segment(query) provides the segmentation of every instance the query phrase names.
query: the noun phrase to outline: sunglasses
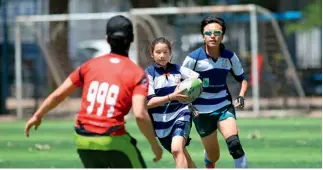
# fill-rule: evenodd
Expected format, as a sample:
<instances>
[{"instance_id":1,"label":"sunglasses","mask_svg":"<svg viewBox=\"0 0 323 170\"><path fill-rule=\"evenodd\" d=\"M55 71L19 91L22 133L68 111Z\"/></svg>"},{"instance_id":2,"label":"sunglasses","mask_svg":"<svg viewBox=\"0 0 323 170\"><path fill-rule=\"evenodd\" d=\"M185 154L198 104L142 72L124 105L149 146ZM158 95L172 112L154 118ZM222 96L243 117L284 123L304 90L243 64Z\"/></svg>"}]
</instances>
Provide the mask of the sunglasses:
<instances>
[{"instance_id":1,"label":"sunglasses","mask_svg":"<svg viewBox=\"0 0 323 170\"><path fill-rule=\"evenodd\" d=\"M203 32L205 36L206 35L211 36L212 34L212 32L215 36L219 36L223 34L223 31L221 30L212 30L214 31L210 30L205 31Z\"/></svg>"}]
</instances>

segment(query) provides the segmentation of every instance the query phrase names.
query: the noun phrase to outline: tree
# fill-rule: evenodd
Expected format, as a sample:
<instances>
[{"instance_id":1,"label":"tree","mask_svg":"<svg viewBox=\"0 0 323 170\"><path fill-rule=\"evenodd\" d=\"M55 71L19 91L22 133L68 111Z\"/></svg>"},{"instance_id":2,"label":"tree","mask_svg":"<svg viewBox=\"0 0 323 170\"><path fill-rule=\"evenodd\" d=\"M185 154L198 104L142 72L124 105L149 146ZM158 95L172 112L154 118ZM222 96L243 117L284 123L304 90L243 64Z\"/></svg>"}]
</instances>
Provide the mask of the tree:
<instances>
[{"instance_id":1,"label":"tree","mask_svg":"<svg viewBox=\"0 0 323 170\"><path fill-rule=\"evenodd\" d=\"M138 34L137 39L138 37L138 48L136 49L147 49L148 45L151 40L148 39L148 34L144 31L145 29L141 27L143 26L136 25L137 30ZM144 8L157 7L158 4L156 0L131 0L132 6L134 8ZM140 51L138 58L138 65L145 68L146 66L150 64L150 60L149 56L146 51Z\"/></svg>"},{"instance_id":2,"label":"tree","mask_svg":"<svg viewBox=\"0 0 323 170\"><path fill-rule=\"evenodd\" d=\"M50 22L50 26L49 30L50 34L50 42L48 46L53 53L54 51L53 56L58 60L55 60L60 62L56 63L60 67L57 69L62 69L65 77L73 70L72 65L68 55L68 21L60 21L56 22ZM67 14L68 12L68 7L69 1L67 0L50 0L49 3L49 13L52 14ZM55 87L51 76L49 76L50 78L51 89Z\"/></svg>"},{"instance_id":3,"label":"tree","mask_svg":"<svg viewBox=\"0 0 323 170\"><path fill-rule=\"evenodd\" d=\"M144 8L157 7L158 4L156 0L148 0L150 1L144 0L131 0L132 6L134 8Z\"/></svg>"},{"instance_id":4,"label":"tree","mask_svg":"<svg viewBox=\"0 0 323 170\"><path fill-rule=\"evenodd\" d=\"M320 0L315 0L314 2L306 6L303 10L304 17L303 18L300 22L296 23L292 23L288 25L287 26L287 32L289 33L293 33L297 31L303 31L314 28L321 28L322 24L322 14L321 16L322 8L322 1Z\"/></svg>"}]
</instances>

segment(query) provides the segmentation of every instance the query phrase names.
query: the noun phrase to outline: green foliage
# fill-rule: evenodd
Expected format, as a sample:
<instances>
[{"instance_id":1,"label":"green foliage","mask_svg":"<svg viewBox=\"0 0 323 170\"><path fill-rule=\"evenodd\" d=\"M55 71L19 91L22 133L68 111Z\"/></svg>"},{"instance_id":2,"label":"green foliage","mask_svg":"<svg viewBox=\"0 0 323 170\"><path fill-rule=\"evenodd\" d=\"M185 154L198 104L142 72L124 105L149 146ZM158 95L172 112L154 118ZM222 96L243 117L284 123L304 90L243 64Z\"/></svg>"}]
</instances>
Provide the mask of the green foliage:
<instances>
[{"instance_id":1,"label":"green foliage","mask_svg":"<svg viewBox=\"0 0 323 170\"><path fill-rule=\"evenodd\" d=\"M322 8L322 1L320 0L315 0L314 2L306 6L303 11L304 17L301 21L296 23L292 23L287 26L287 33L293 33L297 31L305 31L316 27L317 28L321 28L322 24L322 14L321 16Z\"/></svg>"}]
</instances>

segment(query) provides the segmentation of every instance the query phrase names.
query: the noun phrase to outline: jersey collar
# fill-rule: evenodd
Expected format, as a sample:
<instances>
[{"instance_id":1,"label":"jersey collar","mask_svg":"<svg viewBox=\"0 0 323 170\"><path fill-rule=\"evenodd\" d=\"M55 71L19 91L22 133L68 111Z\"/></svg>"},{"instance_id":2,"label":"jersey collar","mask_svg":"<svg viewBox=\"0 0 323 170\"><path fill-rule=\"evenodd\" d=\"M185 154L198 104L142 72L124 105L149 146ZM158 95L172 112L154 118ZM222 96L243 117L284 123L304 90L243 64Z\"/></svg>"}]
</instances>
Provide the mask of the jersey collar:
<instances>
[{"instance_id":1,"label":"jersey collar","mask_svg":"<svg viewBox=\"0 0 323 170\"><path fill-rule=\"evenodd\" d=\"M173 68L174 68L174 64L173 64L169 62L168 61L166 68L166 70L162 67L156 63L153 63L153 66L158 69L160 69L164 71L167 71Z\"/></svg>"},{"instance_id":2,"label":"jersey collar","mask_svg":"<svg viewBox=\"0 0 323 170\"><path fill-rule=\"evenodd\" d=\"M220 53L217 59L214 59L212 56L208 55L207 51L206 53L206 49L204 45L202 48L204 52L207 57L208 58L212 59L212 60L214 63L217 62L218 59L220 59L222 54L223 50L220 50Z\"/></svg>"}]
</instances>

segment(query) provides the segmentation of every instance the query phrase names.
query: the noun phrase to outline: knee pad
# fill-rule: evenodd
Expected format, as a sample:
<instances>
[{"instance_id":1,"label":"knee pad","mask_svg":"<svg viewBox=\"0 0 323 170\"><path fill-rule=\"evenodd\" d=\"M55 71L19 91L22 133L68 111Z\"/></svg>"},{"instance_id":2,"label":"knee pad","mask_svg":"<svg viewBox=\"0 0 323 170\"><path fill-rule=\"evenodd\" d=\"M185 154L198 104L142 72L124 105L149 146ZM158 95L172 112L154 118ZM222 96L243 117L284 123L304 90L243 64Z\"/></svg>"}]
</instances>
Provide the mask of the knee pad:
<instances>
[{"instance_id":1,"label":"knee pad","mask_svg":"<svg viewBox=\"0 0 323 170\"><path fill-rule=\"evenodd\" d=\"M226 139L226 142L230 153L233 158L236 159L241 158L244 154L244 152L241 145L238 135L233 135Z\"/></svg>"}]
</instances>

